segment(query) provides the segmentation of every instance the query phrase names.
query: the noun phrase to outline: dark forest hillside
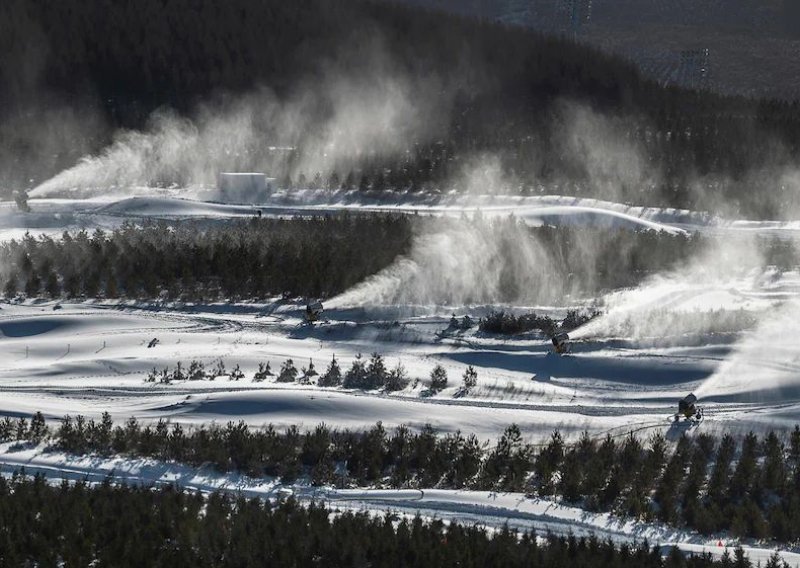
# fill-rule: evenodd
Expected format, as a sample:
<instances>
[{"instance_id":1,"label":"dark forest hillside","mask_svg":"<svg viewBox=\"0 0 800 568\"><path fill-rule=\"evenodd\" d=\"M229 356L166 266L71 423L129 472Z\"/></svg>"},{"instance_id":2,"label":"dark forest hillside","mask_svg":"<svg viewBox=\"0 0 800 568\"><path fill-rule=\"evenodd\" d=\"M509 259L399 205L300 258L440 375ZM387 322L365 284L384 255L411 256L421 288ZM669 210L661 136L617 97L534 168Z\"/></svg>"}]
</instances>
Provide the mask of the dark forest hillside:
<instances>
[{"instance_id":1,"label":"dark forest hillside","mask_svg":"<svg viewBox=\"0 0 800 568\"><path fill-rule=\"evenodd\" d=\"M316 503L306 508L293 499L278 504L217 494L206 496L169 487L156 489L105 484L94 487L82 482L51 487L43 477L28 478L18 474L8 481L0 477L0 560L4 565L127 566L314 566L506 566L547 567L551 566L640 568L732 566L750 568L752 564L740 549L716 562L708 555L686 557L675 549L666 559L646 542L631 547L597 539L520 534L508 528L492 533L478 526L403 518L397 515L374 516L366 512L334 511ZM778 561L767 566L781 566Z\"/></svg>"},{"instance_id":2,"label":"dark forest hillside","mask_svg":"<svg viewBox=\"0 0 800 568\"><path fill-rule=\"evenodd\" d=\"M382 130L383 137L392 138L396 125L415 120L426 126L399 133L389 152L357 153L313 171L300 159L269 165L272 174L291 181L333 178L366 189L459 189L453 180L472 159L495 155L512 191L535 192L556 187L560 193L585 193L650 204L713 208L721 197L748 214L776 215L796 199L796 187L780 183L800 147L800 106L796 103L755 100L663 87L641 77L631 64L567 40L542 36L536 32L413 8L365 0L231 1L145 0L110 2L99 0L8 0L0 6L0 186L4 191L35 186L85 155L103 149L118 128L143 128L154 110L167 107L189 116L209 100L224 100L266 88L277 101L303 99L301 126L285 127L278 137L302 154L339 108L325 93L333 88L345 99L376 86L378 94L402 91L405 114ZM347 131L349 122L380 122L382 107L371 106L360 116L341 116L336 128ZM587 118L602 117L601 127L574 145L574 123L587 124ZM614 159L635 153L635 175L617 175ZM612 137L612 167L593 167L606 156L586 158L599 148L605 153ZM265 162L253 160L247 165L265 168Z\"/></svg>"}]
</instances>

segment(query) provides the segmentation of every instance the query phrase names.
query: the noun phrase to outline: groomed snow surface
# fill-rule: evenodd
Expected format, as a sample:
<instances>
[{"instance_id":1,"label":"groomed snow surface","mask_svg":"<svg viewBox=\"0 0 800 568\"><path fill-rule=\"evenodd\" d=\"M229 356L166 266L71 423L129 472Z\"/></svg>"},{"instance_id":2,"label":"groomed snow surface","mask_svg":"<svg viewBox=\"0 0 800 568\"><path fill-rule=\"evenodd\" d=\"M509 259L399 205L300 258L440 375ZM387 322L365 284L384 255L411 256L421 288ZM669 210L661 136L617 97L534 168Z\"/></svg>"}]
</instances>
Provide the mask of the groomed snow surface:
<instances>
[{"instance_id":1,"label":"groomed snow surface","mask_svg":"<svg viewBox=\"0 0 800 568\"><path fill-rule=\"evenodd\" d=\"M790 330L797 320L790 311L782 318L773 315L759 328L750 332L697 335L689 329L670 337L647 335L646 330L634 330L643 337L621 337L615 310L586 326L592 333L579 331L570 357L553 356L548 339L535 334L509 339L485 336L476 330L448 332L449 316L432 307L409 306L327 310L326 320L313 327L302 324L303 304L277 301L271 304L142 306L95 303L27 302L23 304L0 304L0 414L31 414L39 409L52 418L81 413L94 418L108 410L116 420L165 418L186 423L245 419L249 424L312 427L320 422L351 428L365 428L380 420L388 427L404 424L420 427L428 422L441 431L474 432L483 439L495 438L514 422L532 439L547 437L555 428L571 436L586 430L595 435L662 432L675 439L687 426L671 422L677 400L689 392L700 393L706 412L705 430L792 428L800 417L800 365ZM259 363L269 362L274 372L290 357L299 370L312 362L320 374L334 355L345 371L360 352L366 359L374 352L384 354L388 368L399 362L406 368L413 383L398 393L365 392L251 380ZM788 308L763 290L753 295L709 287L682 294L688 314L695 314L697 299L767 313ZM164 385L144 382L149 370L186 366L195 359L210 369L222 360L229 371L238 364L246 376L240 382L221 378ZM437 363L446 367L450 381L447 389L431 397L425 392L430 371ZM461 377L469 364L478 371L478 386L465 393L461 389ZM457 311L476 320L490 308L465 306ZM654 318L646 301L634 313L636 319ZM537 312L563 317L564 308L537 307Z\"/></svg>"},{"instance_id":2,"label":"groomed snow surface","mask_svg":"<svg viewBox=\"0 0 800 568\"><path fill-rule=\"evenodd\" d=\"M366 428L381 420L386 427L432 425L441 432L459 430L492 441L514 422L533 443L546 439L556 428L569 439L585 431L595 436L662 433L672 441L683 433L788 429L800 422L800 274L771 272L729 276L713 267L714 278L694 266L600 298L605 315L572 334L576 341L570 357L553 356L548 339L534 333L508 339L448 328L451 314L477 319L498 306L349 305L343 300L328 302L324 320L313 327L302 324L303 302L277 300L260 304L142 304L93 301L0 303L0 415L28 416L39 410L52 420L79 413L96 419L107 410L117 423L133 416L142 421L166 419L187 424L243 420L252 425L313 427L321 422L341 428ZM643 227L674 232L693 230L768 233L794 238L797 228L793 224L737 223L690 212L658 210L567 198L487 198L466 204L413 200L391 204L356 201L349 195L300 194L302 198L264 206L229 205L165 196L87 200L30 200L34 212L26 216L0 203L0 240L43 231L56 237L65 229L113 228L127 219L220 219L252 216L259 208L264 215L322 214L346 209L412 211L455 216L480 209L483 215L514 215L532 224L572 223L629 228ZM294 486L301 498L321 498L339 507L397 510L471 523L584 534L591 531L618 540L639 538L688 551L720 552L724 546L663 527L617 520L522 496L449 491L399 492L321 492ZM104 477L110 471L124 480L172 482L204 490L221 489L271 497L278 486L271 481L223 477L151 461L81 459L0 445L0 461L6 473L24 464L28 471L47 471L52 477ZM299 370L312 362L321 374L334 354L345 371L359 352L367 359L373 351L384 354L388 368L402 362L413 381L405 390L390 394L251 380L259 363L269 362L274 372L290 357ZM229 371L238 363L246 378L161 384L144 382L149 371L195 360L213 368L221 359ZM672 422L678 400L690 392L698 394L707 419L698 427ZM753 314L754 326L744 330L715 329L709 310ZM433 396L426 392L429 373L436 363L446 367L450 381L447 389ZM516 309L562 318L568 308L586 306L585 298L573 306L512 306ZM477 368L478 386L463 392L460 379L468 364ZM753 559L767 559L771 550L750 549ZM800 566L797 555L788 554L786 560Z\"/></svg>"},{"instance_id":3,"label":"groomed snow surface","mask_svg":"<svg viewBox=\"0 0 800 568\"><path fill-rule=\"evenodd\" d=\"M513 215L531 225L574 225L612 228L660 230L675 233L688 231L752 233L800 236L800 221L759 221L726 219L699 212L683 210L633 206L595 199L549 195L525 197L515 196L399 194L381 198L367 196L357 191L295 190L291 192L276 191L267 203L222 203L202 199L214 191L199 189L181 189L123 188L114 193L88 199L73 199L44 197L29 200L32 212L22 214L12 202L0 202L0 240L19 238L27 232L58 236L66 229L73 230L117 227L126 219L183 219L214 220L261 215L265 216L322 215L345 211L378 212L398 212L454 216L471 215L478 211L488 217Z\"/></svg>"}]
</instances>

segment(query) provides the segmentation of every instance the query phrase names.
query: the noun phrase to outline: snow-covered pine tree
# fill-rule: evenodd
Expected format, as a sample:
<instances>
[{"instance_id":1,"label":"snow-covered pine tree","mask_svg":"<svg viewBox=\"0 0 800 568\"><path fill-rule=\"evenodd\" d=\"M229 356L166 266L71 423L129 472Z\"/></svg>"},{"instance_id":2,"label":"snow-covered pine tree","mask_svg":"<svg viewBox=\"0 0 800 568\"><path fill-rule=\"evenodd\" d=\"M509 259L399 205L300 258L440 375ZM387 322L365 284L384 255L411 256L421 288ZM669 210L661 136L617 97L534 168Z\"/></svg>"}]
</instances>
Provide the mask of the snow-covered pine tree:
<instances>
[{"instance_id":1,"label":"snow-covered pine tree","mask_svg":"<svg viewBox=\"0 0 800 568\"><path fill-rule=\"evenodd\" d=\"M277 382L293 382L297 379L298 371L295 367L292 359L287 359L282 366L279 374L277 378Z\"/></svg>"},{"instance_id":2,"label":"snow-covered pine tree","mask_svg":"<svg viewBox=\"0 0 800 568\"><path fill-rule=\"evenodd\" d=\"M325 387L336 387L342 385L342 376L339 364L334 355L325 372L318 380L318 385Z\"/></svg>"},{"instance_id":3,"label":"snow-covered pine tree","mask_svg":"<svg viewBox=\"0 0 800 568\"><path fill-rule=\"evenodd\" d=\"M241 370L239 364L236 364L235 368L232 370L229 376L229 380L238 381L244 378L244 374Z\"/></svg>"},{"instance_id":4,"label":"snow-covered pine tree","mask_svg":"<svg viewBox=\"0 0 800 568\"><path fill-rule=\"evenodd\" d=\"M268 376L272 375L269 362L266 363L266 366L262 361L259 365L258 370L254 373L253 382L259 382L264 381Z\"/></svg>"},{"instance_id":5,"label":"snow-covered pine tree","mask_svg":"<svg viewBox=\"0 0 800 568\"><path fill-rule=\"evenodd\" d=\"M432 371L430 375L430 382L431 380L430 388L434 393L438 392L444 389L447 385L448 379L446 371L442 365L437 364Z\"/></svg>"},{"instance_id":6,"label":"snow-covered pine tree","mask_svg":"<svg viewBox=\"0 0 800 568\"><path fill-rule=\"evenodd\" d=\"M477 372L471 364L465 371L463 377L463 385L465 389L469 389L475 387L477 384Z\"/></svg>"},{"instance_id":7,"label":"snow-covered pine tree","mask_svg":"<svg viewBox=\"0 0 800 568\"><path fill-rule=\"evenodd\" d=\"M366 381L366 365L362 358L361 352L357 355L350 368L347 372L344 379L344 386L347 388L364 388Z\"/></svg>"},{"instance_id":8,"label":"snow-covered pine tree","mask_svg":"<svg viewBox=\"0 0 800 568\"><path fill-rule=\"evenodd\" d=\"M402 390L407 387L410 381L406 370L400 361L398 361L397 365L388 373L385 384L385 389L390 392Z\"/></svg>"},{"instance_id":9,"label":"snow-covered pine tree","mask_svg":"<svg viewBox=\"0 0 800 568\"><path fill-rule=\"evenodd\" d=\"M385 363L383 358L379 353L375 352L371 354L371 358L366 369L366 380L364 386L367 389L376 389L384 386L387 378L387 372Z\"/></svg>"},{"instance_id":10,"label":"snow-covered pine tree","mask_svg":"<svg viewBox=\"0 0 800 568\"><path fill-rule=\"evenodd\" d=\"M195 381L202 380L206 378L205 368L203 363L197 361L193 359L190 363L187 373L188 380Z\"/></svg>"}]
</instances>

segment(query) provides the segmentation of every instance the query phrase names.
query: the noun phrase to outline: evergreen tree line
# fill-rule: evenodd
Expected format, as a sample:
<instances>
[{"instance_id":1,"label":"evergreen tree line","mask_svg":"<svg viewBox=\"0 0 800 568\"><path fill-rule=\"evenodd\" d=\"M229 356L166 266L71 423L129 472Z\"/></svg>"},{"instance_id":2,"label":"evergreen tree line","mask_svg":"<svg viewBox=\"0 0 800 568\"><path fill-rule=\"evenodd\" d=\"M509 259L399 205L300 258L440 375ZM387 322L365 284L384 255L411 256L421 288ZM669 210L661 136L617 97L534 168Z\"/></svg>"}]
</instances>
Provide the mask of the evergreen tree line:
<instances>
[{"instance_id":1,"label":"evergreen tree line","mask_svg":"<svg viewBox=\"0 0 800 568\"><path fill-rule=\"evenodd\" d=\"M372 515L366 512L334 512L319 504L302 505L293 499L275 503L259 499L236 498L220 493L192 493L169 486L154 489L146 486L112 485L109 480L93 487L83 482L50 485L43 476L28 477L19 472L9 479L0 476L0 563L6 566L164 566L187 567L235 566L464 566L501 566L607 568L749 568L753 566L740 548L716 562L708 555L686 556L673 549L665 559L659 549L646 543L618 545L592 537L539 537L533 533L518 533L507 528L491 533L484 528L391 515ZM764 568L780 568L786 565L774 556Z\"/></svg>"},{"instance_id":2,"label":"evergreen tree line","mask_svg":"<svg viewBox=\"0 0 800 568\"><path fill-rule=\"evenodd\" d=\"M551 274L543 274L543 280L553 282L549 290L520 289L513 277L504 280L503 301L518 301L520 294L538 293L549 298L561 298L565 293L592 294L599 290L636 285L648 275L670 269L703 249L713 237L658 232L559 226L526 227L517 219L440 219L388 214L343 215L318 218L255 219L207 225L193 221L136 225L128 223L113 231L65 232L60 239L27 234L21 239L0 243L0 289L7 299L21 293L29 297L72 298L164 298L194 301L225 299L262 299L286 293L291 296L324 297L338 294L382 269L411 250L415 234L465 225L484 232L486 239L504 243L498 261L506 272L520 271L517 255L521 239L529 238L548 256ZM767 263L785 269L797 267L798 257L792 241L765 238L761 244Z\"/></svg>"},{"instance_id":3,"label":"evergreen tree line","mask_svg":"<svg viewBox=\"0 0 800 568\"><path fill-rule=\"evenodd\" d=\"M274 377L274 382L283 383L315 384L322 387L340 387L364 390L375 390L380 389L386 392L400 391L406 388L411 382L408 372L400 361L392 368L388 367L383 356L374 351L368 361L364 359L361 353L357 354L349 369L344 371L334 355L322 375L317 371L312 358L307 365L298 370L292 358L286 359L277 372L273 372L270 362L260 363L252 376L252 382L262 382ZM207 380L211 381L221 377L226 377L231 381L239 381L247 377L238 364L231 370L226 370L224 361L220 359L212 366L208 367L200 361L193 360L187 365L178 360L175 367L165 367L160 370L154 367L147 375L145 381L151 383L170 384L174 382ZM448 374L442 365L438 364L433 367L429 377L427 394L434 394L446 388L448 383ZM471 366L467 366L463 376L463 384L458 395L463 395L471 388L477 385L477 371ZM417 386L420 382L418 377L414 382Z\"/></svg>"},{"instance_id":4,"label":"evergreen tree line","mask_svg":"<svg viewBox=\"0 0 800 568\"><path fill-rule=\"evenodd\" d=\"M705 535L727 530L735 536L794 543L800 539L800 425L785 439L772 431L760 438L751 432L739 440L728 433L719 439L710 435L680 436L673 449L662 434L654 434L646 444L631 434L620 441L609 435L600 441L584 433L575 444L566 444L557 430L546 444L535 446L525 442L517 425L510 425L493 446L481 443L474 434L466 437L459 432L440 435L427 425L417 433L402 425L389 433L380 422L366 431L337 430L322 424L303 434L294 425L279 433L272 425L254 430L242 422L189 429L161 420L155 424L140 425L133 417L122 426L114 426L107 412L98 423L81 417L66 417L55 430L50 429L39 412L30 421L6 419L0 423L0 441L19 440L48 441L52 447L71 453L125 454L177 461L196 466L211 464L222 472L237 471L254 476L271 475L288 482L307 474L315 485L370 486L401 488L463 488L525 492L532 496L555 498L591 511L605 512L694 529Z\"/></svg>"},{"instance_id":5,"label":"evergreen tree line","mask_svg":"<svg viewBox=\"0 0 800 568\"><path fill-rule=\"evenodd\" d=\"M223 298L265 298L286 293L291 296L323 297L340 293L390 264L396 257L409 249L412 236L411 218L401 215L344 215L310 219L255 219L205 227L198 223L126 225L112 231L66 233L59 239L26 235L22 240L0 244L0 276L7 299L21 292L28 296L65 297L154 298L160 295L171 299L212 300Z\"/></svg>"},{"instance_id":6,"label":"evergreen tree line","mask_svg":"<svg viewBox=\"0 0 800 568\"><path fill-rule=\"evenodd\" d=\"M537 330L548 336L561 332L568 332L574 330L602 314L596 310L589 311L569 310L564 319L560 322L546 315L537 315L534 311L518 315L501 310L494 310L479 321L479 330L488 333L510 335Z\"/></svg>"},{"instance_id":7,"label":"evergreen tree line","mask_svg":"<svg viewBox=\"0 0 800 568\"><path fill-rule=\"evenodd\" d=\"M185 114L220 92L236 95L267 85L281 100L319 88L321 78L333 76L355 84L380 82L387 68L420 84L440 85L444 103L451 107L447 124L432 139L410 140L407 147L386 156L367 154L333 166L332 172L294 171L306 149L299 147L281 171L261 162L248 164L282 178L362 188L458 188L459 167L478 155L501 155L503 169L519 182L507 190L526 193L556 186L565 194L610 194L632 202L683 207L711 207L721 202L738 203L746 214L775 215L798 200L797 188L781 180L781 168L791 166L800 146L800 103L727 96L662 86L641 76L630 62L562 38L547 37L530 30L370 0L233 0L226 2L179 0L127 0L109 4L103 0L6 0L0 6L0 182L4 194L40 181L77 162L83 154L100 152L118 128L142 128L154 110L167 106ZM641 150L642 162L657 172L658 181L634 180L627 184L608 178L598 185L595 172L583 160L582 152L558 141L568 119L560 105L563 100L577 101L611 117L622 140ZM100 116L97 127L73 133L69 127L47 121L49 109L66 104L74 124L87 114ZM309 139L336 111L324 96L306 112L310 116ZM374 65L364 54L377 49L384 52ZM264 156L273 140L247 152ZM694 179L700 179L704 191L691 191Z\"/></svg>"}]
</instances>

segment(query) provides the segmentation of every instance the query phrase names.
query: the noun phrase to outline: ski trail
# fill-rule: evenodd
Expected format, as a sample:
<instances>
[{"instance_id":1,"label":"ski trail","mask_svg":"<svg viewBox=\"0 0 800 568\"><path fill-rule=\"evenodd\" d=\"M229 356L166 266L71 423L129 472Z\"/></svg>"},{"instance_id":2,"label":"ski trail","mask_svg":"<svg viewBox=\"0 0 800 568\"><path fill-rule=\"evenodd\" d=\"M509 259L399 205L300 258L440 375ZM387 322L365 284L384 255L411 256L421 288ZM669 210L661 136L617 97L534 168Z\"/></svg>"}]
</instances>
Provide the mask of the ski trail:
<instances>
[{"instance_id":1,"label":"ski trail","mask_svg":"<svg viewBox=\"0 0 800 568\"><path fill-rule=\"evenodd\" d=\"M695 554L708 553L717 558L740 543L752 562L766 562L777 549L762 547L753 542L738 542L719 535L708 537L656 523L649 523L619 518L606 513L592 513L550 500L529 498L520 493L501 493L482 491L432 489L387 490L383 489L337 489L304 485L283 485L273 478L251 478L236 474L221 474L209 469L196 469L178 464L139 458L85 456L79 457L56 452L45 452L42 447L20 447L13 444L0 444L0 475L9 476L23 469L28 475L43 474L51 483L84 481L93 484L100 484L110 479L118 483L151 486L176 486L187 490L208 493L217 491L243 497L275 500L291 495L303 503L322 503L336 510L368 511L380 514L385 512L429 518L469 525L473 524L490 529L500 529L506 526L513 529L566 536L596 536L620 544L646 541L660 547L665 554L672 548ZM800 554L778 549L778 555L791 566L800 568Z\"/></svg>"}]
</instances>

